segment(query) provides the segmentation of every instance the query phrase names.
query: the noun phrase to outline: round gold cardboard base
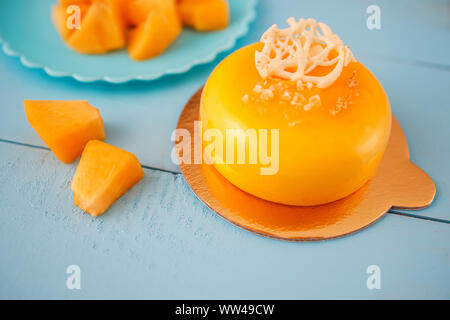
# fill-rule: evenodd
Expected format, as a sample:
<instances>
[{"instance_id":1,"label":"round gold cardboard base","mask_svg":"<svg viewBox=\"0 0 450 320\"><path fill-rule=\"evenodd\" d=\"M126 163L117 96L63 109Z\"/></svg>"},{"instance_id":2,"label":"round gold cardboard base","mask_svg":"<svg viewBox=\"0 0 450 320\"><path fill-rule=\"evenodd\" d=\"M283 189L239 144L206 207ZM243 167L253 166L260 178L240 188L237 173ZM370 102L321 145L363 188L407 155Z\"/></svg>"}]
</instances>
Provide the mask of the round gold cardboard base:
<instances>
[{"instance_id":1,"label":"round gold cardboard base","mask_svg":"<svg viewBox=\"0 0 450 320\"><path fill-rule=\"evenodd\" d=\"M200 200L212 210L233 224L257 234L278 239L294 241L309 241L330 239L346 235L360 230L368 226L383 216L390 208L419 209L426 207L432 202L435 194L435 185L431 179L426 173L409 161L409 152L407 142L403 132L397 120L393 118L391 137L386 151L375 177L360 189L346 198L324 205L307 207L283 205L267 201L251 195L239 189L223 177L212 165L204 164L180 164L181 171L189 185ZM202 88L189 100L180 116L177 129L188 129L192 137L194 134L194 121L199 119L199 105ZM192 156L194 152L192 143Z\"/></svg>"}]
</instances>

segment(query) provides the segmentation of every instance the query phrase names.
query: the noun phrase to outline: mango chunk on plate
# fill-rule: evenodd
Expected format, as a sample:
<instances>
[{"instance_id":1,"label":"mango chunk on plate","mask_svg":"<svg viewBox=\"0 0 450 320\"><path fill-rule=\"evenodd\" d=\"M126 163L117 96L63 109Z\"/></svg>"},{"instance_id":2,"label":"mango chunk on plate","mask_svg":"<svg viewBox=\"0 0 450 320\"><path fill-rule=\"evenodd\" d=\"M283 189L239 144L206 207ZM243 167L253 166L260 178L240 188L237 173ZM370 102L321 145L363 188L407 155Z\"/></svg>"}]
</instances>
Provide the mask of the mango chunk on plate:
<instances>
[{"instance_id":1,"label":"mango chunk on plate","mask_svg":"<svg viewBox=\"0 0 450 320\"><path fill-rule=\"evenodd\" d=\"M144 22L147 18L150 13L155 11L160 13L164 15L174 15L178 16L177 8L175 0L128 0L124 7L124 12L126 21L128 25L133 26L137 26Z\"/></svg>"},{"instance_id":2,"label":"mango chunk on plate","mask_svg":"<svg viewBox=\"0 0 450 320\"><path fill-rule=\"evenodd\" d=\"M56 156L59 160L65 163L71 163L80 156L84 148L89 141L94 139L101 140L105 139L105 134L103 120L98 109L92 106L86 101L48 101L26 100L24 103L26 116L28 121L40 137Z\"/></svg>"},{"instance_id":3,"label":"mango chunk on plate","mask_svg":"<svg viewBox=\"0 0 450 320\"><path fill-rule=\"evenodd\" d=\"M71 5L68 0L65 1L69 4L65 4L53 5L51 11L51 15L52 21L57 31L64 40L66 40L72 35L76 28L69 28L68 21L73 22L71 15L71 11L66 9ZM89 3L85 2L78 2L80 3L73 2L76 0L70 0L79 7L80 11L80 23L84 19L85 15L89 8Z\"/></svg>"},{"instance_id":4,"label":"mango chunk on plate","mask_svg":"<svg viewBox=\"0 0 450 320\"><path fill-rule=\"evenodd\" d=\"M184 24L192 27L198 31L207 31L220 30L226 28L229 23L229 11L228 2L225 0L180 0L179 5L179 14Z\"/></svg>"},{"instance_id":5,"label":"mango chunk on plate","mask_svg":"<svg viewBox=\"0 0 450 320\"><path fill-rule=\"evenodd\" d=\"M91 4L91 3L96 0L59 0L59 3L60 5L65 7L71 5L82 5L87 4L85 5Z\"/></svg>"},{"instance_id":6,"label":"mango chunk on plate","mask_svg":"<svg viewBox=\"0 0 450 320\"><path fill-rule=\"evenodd\" d=\"M182 27L178 18L173 11L161 12L156 10L151 12L150 12L146 20L137 27L130 31L128 50L130 57L135 60L144 60L155 57L165 51L176 39L182 31Z\"/></svg>"},{"instance_id":7,"label":"mango chunk on plate","mask_svg":"<svg viewBox=\"0 0 450 320\"><path fill-rule=\"evenodd\" d=\"M79 53L92 54L100 54L119 49L124 47L126 43L126 29L123 21L122 16L116 1L112 0L95 0L87 9L85 15L82 8L82 16L80 28L72 31L66 39L67 45ZM59 31L61 27L61 22L54 22ZM57 11L62 9L53 9ZM60 31L60 33L65 34Z\"/></svg>"},{"instance_id":8,"label":"mango chunk on plate","mask_svg":"<svg viewBox=\"0 0 450 320\"><path fill-rule=\"evenodd\" d=\"M68 18L64 7L59 5L54 5L53 7L52 5L51 15L53 23L55 27L60 35L64 40L68 38L73 31L74 30L68 28L66 23Z\"/></svg>"},{"instance_id":9,"label":"mango chunk on plate","mask_svg":"<svg viewBox=\"0 0 450 320\"><path fill-rule=\"evenodd\" d=\"M138 160L134 154L100 141L92 140L86 146L74 176L71 186L74 194L74 204L94 217L101 215L119 198L144 177L144 172Z\"/></svg>"}]
</instances>

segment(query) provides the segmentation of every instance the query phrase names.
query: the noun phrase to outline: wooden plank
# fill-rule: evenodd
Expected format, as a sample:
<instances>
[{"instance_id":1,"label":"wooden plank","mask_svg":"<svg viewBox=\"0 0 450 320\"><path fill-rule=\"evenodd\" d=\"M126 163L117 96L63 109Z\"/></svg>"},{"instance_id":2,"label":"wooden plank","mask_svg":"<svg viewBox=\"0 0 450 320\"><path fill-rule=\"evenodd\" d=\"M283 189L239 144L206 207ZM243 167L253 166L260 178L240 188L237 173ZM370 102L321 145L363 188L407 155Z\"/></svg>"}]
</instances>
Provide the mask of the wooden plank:
<instances>
[{"instance_id":1,"label":"wooden plank","mask_svg":"<svg viewBox=\"0 0 450 320\"><path fill-rule=\"evenodd\" d=\"M0 139L4 139L43 146L44 144L26 121L23 109L23 99L87 99L95 106L100 108L106 124L107 142L111 143L135 153L144 165L178 172L178 167L173 164L170 159L172 144L170 137L177 121L178 115L185 102L206 77L212 66L202 67L182 77L165 78L152 84L132 83L121 86L112 86L100 83L87 85L68 80L57 80L46 76L40 72L22 69L18 63L0 55L0 68L7 76L0 77L0 93L2 97L0 124ZM449 219L450 198L441 196L449 192L450 171L446 161L450 156L450 149L445 147L450 139L450 131L447 124L450 96L446 88L450 88L450 72L393 61L388 61L368 56L361 56L361 61L368 66L384 86L390 99L393 111L403 127L409 143L412 161L423 168L435 181L438 190L436 200L432 207L417 213L439 219Z\"/></svg>"},{"instance_id":2,"label":"wooden plank","mask_svg":"<svg viewBox=\"0 0 450 320\"><path fill-rule=\"evenodd\" d=\"M58 79L49 77L41 71L25 69L17 60L0 55L0 93L3 97L0 109L0 138L35 145L44 146L44 144L26 121L23 104L24 99L40 99L89 100L91 104L99 108L105 121L107 136L107 141L135 153L144 164L163 169L177 171L177 166L170 161L171 143L170 139L173 128L175 128L178 116L185 102L196 89L203 83L205 74L209 73L211 66L203 67L181 77L170 76L150 83L144 82L134 82L118 86L104 83L83 84L70 79Z\"/></svg>"},{"instance_id":3,"label":"wooden plank","mask_svg":"<svg viewBox=\"0 0 450 320\"><path fill-rule=\"evenodd\" d=\"M450 130L448 126L448 106L450 106L450 94L446 88L450 88L450 72L405 64L391 61L387 62L383 60L362 57L362 60L377 77L383 85L389 97L392 109L404 130L409 146L411 160L429 174L436 184L437 191L435 199L431 206L423 210L415 211L396 210L398 211L440 219L450 220L450 198L445 196L450 190L448 182L450 175L450 169L447 163L450 156L450 150L447 146L450 138Z\"/></svg>"},{"instance_id":4,"label":"wooden plank","mask_svg":"<svg viewBox=\"0 0 450 320\"><path fill-rule=\"evenodd\" d=\"M289 0L281 2L261 1L258 18L248 36L239 41L236 48L257 40L262 32L273 22L281 23L288 14L298 13L303 16L314 16L334 26L337 32L354 47L358 58L374 72L388 92L394 112L403 126L411 147L411 159L430 174L437 184L438 192L435 205L417 214L439 219L448 219L449 198L440 195L448 193L449 168L446 164L450 150L446 147L450 134L446 122L450 97L446 89L450 84L450 77L447 51L442 48L448 29L442 16L446 14L449 4L444 1L380 1L384 23L380 31L369 31L365 26L365 8L372 2L351 0L343 2L329 1L309 2ZM0 94L2 98L0 124L0 139L45 146L25 120L23 99L86 99L101 109L105 122L109 142L135 153L144 165L177 172L179 168L170 161L172 145L170 137L176 124L179 113L192 93L203 84L216 64L228 54L224 53L210 65L198 67L184 75L167 77L150 83L134 82L119 86L100 83L84 84L68 79L53 79L40 71L26 69L16 60L0 54ZM398 53L408 53L400 59ZM421 42L419 47L414 48L420 38ZM404 36L405 32L415 36Z\"/></svg>"},{"instance_id":5,"label":"wooden plank","mask_svg":"<svg viewBox=\"0 0 450 320\"><path fill-rule=\"evenodd\" d=\"M68 298L81 299L104 298L286 298L450 298L450 260L449 255L450 225L394 215L388 215L368 229L348 237L325 242L305 243L289 243L263 238L237 228L218 217L202 205L191 192L181 176L158 171L146 170L147 176L111 208L104 216L94 219L73 206L70 184L76 165L65 165L57 161L48 151L0 143L0 250L2 257L0 265L0 298ZM81 290L67 290L66 285L66 267L77 264L81 269ZM375 264L381 268L381 290L368 290L366 268Z\"/></svg>"},{"instance_id":6,"label":"wooden plank","mask_svg":"<svg viewBox=\"0 0 450 320\"><path fill-rule=\"evenodd\" d=\"M290 16L307 18L312 17L329 25L356 54L371 54L383 57L393 57L416 62L427 62L438 65L450 67L450 58L448 54L450 34L449 22L450 10L450 3L446 0L376 0L343 0L339 1L329 0L304 1L292 0L275 1L271 0L260 0L260 8L252 30L252 41L258 40L262 32L273 24L284 25L284 21ZM367 12L367 8L374 5L380 7L381 28L372 30L367 29L367 19L371 16Z\"/></svg>"}]
</instances>

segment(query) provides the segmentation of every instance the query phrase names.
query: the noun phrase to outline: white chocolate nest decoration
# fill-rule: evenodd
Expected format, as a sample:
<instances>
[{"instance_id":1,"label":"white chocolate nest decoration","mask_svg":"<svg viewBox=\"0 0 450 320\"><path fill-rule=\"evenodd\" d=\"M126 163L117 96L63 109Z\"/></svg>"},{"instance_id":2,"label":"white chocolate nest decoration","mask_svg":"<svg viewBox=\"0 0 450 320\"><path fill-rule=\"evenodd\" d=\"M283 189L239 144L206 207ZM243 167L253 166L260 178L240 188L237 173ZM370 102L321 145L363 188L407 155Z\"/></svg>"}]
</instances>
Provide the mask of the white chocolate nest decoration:
<instances>
[{"instance_id":1,"label":"white chocolate nest decoration","mask_svg":"<svg viewBox=\"0 0 450 320\"><path fill-rule=\"evenodd\" d=\"M255 56L256 68L263 79L274 77L298 82L309 86L314 85L320 88L325 88L331 86L341 74L343 67L356 60L353 55L349 47L345 46L339 36L333 33L329 26L314 19L300 19L298 22L292 17L287 20L289 27L285 29L278 29L277 24L271 27L262 35L261 40L264 44L262 51L256 51ZM309 74L317 67L330 67L331 71L327 74L319 76L313 76Z\"/></svg>"}]
</instances>

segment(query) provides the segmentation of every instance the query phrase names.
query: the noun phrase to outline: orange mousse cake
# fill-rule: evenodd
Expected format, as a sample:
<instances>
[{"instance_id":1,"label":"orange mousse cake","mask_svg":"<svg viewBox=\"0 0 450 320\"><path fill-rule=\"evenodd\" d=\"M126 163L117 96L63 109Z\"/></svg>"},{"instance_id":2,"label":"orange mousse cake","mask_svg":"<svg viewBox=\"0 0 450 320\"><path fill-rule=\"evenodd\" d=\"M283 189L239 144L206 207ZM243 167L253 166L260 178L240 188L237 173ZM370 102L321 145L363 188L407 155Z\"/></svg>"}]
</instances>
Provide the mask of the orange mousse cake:
<instances>
[{"instance_id":1,"label":"orange mousse cake","mask_svg":"<svg viewBox=\"0 0 450 320\"><path fill-rule=\"evenodd\" d=\"M391 126L391 109L386 93L374 75L355 59L351 51L327 25L311 19L296 20L290 17L287 29L280 29L275 25L268 29L259 42L236 51L219 64L210 76L204 88L201 99L200 114L203 136L204 159L212 163L223 176L237 187L257 197L282 204L304 206L325 204L345 197L359 189L374 176L388 142Z\"/></svg>"}]
</instances>

